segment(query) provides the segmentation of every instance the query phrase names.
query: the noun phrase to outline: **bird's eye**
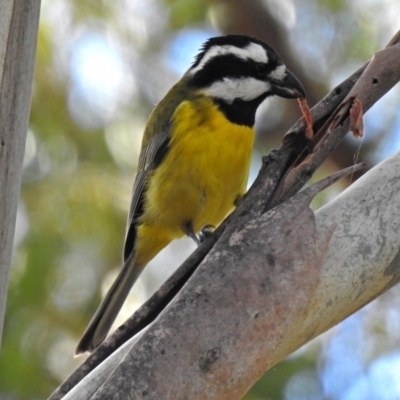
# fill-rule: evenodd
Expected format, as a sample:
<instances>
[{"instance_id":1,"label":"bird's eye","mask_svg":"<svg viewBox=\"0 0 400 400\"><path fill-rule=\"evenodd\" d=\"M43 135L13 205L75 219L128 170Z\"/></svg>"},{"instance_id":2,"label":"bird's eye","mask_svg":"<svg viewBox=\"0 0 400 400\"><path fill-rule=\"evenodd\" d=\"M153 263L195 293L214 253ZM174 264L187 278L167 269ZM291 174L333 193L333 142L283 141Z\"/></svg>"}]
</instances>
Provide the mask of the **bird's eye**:
<instances>
[{"instance_id":1,"label":"bird's eye","mask_svg":"<svg viewBox=\"0 0 400 400\"><path fill-rule=\"evenodd\" d=\"M257 63L255 67L256 69L256 71L259 76L263 76L267 75L268 71L266 64L262 63Z\"/></svg>"}]
</instances>

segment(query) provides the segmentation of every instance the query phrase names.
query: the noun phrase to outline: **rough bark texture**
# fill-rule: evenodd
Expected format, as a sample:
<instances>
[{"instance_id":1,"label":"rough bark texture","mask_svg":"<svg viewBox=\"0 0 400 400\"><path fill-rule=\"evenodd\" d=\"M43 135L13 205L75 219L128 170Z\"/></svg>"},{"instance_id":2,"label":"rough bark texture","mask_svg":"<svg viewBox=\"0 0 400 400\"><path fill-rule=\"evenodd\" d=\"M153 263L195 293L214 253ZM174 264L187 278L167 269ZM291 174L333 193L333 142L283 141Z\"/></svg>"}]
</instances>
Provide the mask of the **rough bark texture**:
<instances>
[{"instance_id":1,"label":"rough bark texture","mask_svg":"<svg viewBox=\"0 0 400 400\"><path fill-rule=\"evenodd\" d=\"M0 0L0 222L0 339L1 336L5 310L9 271L11 259L17 208L21 182L22 168L31 97L40 6L40 1L10 0Z\"/></svg>"},{"instance_id":2,"label":"rough bark texture","mask_svg":"<svg viewBox=\"0 0 400 400\"><path fill-rule=\"evenodd\" d=\"M199 399L240 399L262 373L308 341L340 321L389 288L399 280L400 220L392 216L400 215L400 152L370 171L330 204L313 214L308 207L311 196L307 190L262 216L250 221L241 228L227 229L215 247L189 281L171 303L148 329L127 343L67 395L65 399Z\"/></svg>"}]
</instances>

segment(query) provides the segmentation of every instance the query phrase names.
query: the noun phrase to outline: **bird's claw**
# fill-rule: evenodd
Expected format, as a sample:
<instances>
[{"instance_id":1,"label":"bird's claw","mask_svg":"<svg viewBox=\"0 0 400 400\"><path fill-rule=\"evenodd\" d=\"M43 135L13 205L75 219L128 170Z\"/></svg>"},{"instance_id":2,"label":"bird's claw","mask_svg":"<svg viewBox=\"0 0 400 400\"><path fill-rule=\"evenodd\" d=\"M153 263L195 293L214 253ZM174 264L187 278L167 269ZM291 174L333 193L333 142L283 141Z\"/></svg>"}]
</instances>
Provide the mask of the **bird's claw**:
<instances>
[{"instance_id":1,"label":"bird's claw","mask_svg":"<svg viewBox=\"0 0 400 400\"><path fill-rule=\"evenodd\" d=\"M198 235L198 238L199 244L203 243L208 237L212 236L213 232L213 231L215 228L216 227L210 224L208 224L203 227Z\"/></svg>"}]
</instances>

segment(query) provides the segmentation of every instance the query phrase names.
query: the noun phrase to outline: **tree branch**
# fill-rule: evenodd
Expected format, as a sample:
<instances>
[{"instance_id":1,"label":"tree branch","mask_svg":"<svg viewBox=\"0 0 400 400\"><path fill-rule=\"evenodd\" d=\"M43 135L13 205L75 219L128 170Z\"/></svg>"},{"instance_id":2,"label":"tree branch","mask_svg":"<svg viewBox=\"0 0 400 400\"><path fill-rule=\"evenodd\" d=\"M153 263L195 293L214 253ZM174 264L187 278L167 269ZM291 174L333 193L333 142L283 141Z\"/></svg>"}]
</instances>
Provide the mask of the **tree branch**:
<instances>
[{"instance_id":1,"label":"tree branch","mask_svg":"<svg viewBox=\"0 0 400 400\"><path fill-rule=\"evenodd\" d=\"M239 399L265 371L305 343L337 323L392 286L400 277L399 253L400 249L400 219L392 216L399 215L400 201L400 152L372 169L341 195L314 215L308 205L315 192L314 187L301 192L267 213L249 221L242 228L227 229L208 256L163 313L144 331L128 342L68 394L64 399L122 399L129 398L198 399Z\"/></svg>"}]
</instances>

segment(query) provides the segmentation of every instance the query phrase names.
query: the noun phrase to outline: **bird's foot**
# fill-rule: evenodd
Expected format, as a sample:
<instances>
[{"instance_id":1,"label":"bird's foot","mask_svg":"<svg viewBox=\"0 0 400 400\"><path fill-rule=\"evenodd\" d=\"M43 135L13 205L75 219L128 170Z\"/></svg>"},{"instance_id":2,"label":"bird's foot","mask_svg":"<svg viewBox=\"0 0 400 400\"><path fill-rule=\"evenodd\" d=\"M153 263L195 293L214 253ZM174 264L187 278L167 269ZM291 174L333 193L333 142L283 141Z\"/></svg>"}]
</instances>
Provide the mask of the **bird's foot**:
<instances>
[{"instance_id":1,"label":"bird's foot","mask_svg":"<svg viewBox=\"0 0 400 400\"><path fill-rule=\"evenodd\" d=\"M212 236L215 226L211 225L212 224L208 224L203 227L198 235L198 238L199 244L203 243L208 237Z\"/></svg>"}]
</instances>

